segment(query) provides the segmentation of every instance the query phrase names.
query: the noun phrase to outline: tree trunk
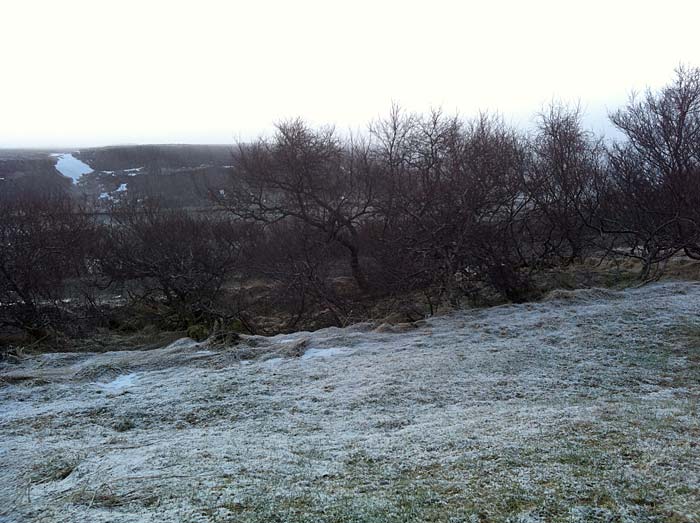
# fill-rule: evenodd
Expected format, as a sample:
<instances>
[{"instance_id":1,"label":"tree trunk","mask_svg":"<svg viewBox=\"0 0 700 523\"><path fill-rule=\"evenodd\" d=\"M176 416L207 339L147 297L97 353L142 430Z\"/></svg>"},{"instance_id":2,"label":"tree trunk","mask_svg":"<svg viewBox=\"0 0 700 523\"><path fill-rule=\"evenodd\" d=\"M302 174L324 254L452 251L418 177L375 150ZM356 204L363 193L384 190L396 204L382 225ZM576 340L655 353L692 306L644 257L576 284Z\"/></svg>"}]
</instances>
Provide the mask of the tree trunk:
<instances>
[{"instance_id":1,"label":"tree trunk","mask_svg":"<svg viewBox=\"0 0 700 523\"><path fill-rule=\"evenodd\" d=\"M350 253L350 264L352 275L356 282L358 286L361 290L366 290L368 286L365 276L360 264L359 257L359 251L356 246L347 246Z\"/></svg>"},{"instance_id":2,"label":"tree trunk","mask_svg":"<svg viewBox=\"0 0 700 523\"><path fill-rule=\"evenodd\" d=\"M340 236L337 240L348 250L350 261L351 274L361 291L367 290L368 286L366 279L359 260L359 238L356 230L352 226L348 225L347 228L350 234L350 238Z\"/></svg>"}]
</instances>

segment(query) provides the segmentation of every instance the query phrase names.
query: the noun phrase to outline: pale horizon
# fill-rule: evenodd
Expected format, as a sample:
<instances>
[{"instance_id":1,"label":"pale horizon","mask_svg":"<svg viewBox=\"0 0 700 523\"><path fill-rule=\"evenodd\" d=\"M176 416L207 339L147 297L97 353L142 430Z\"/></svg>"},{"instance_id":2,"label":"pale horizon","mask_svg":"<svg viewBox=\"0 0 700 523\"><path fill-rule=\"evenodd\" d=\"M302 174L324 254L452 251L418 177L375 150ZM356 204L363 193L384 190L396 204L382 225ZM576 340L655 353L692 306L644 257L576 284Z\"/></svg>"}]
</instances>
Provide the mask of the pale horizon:
<instances>
[{"instance_id":1,"label":"pale horizon","mask_svg":"<svg viewBox=\"0 0 700 523\"><path fill-rule=\"evenodd\" d=\"M700 6L688 1L650 2L589 2L582 4L542 1L526 3L506 1L483 4L470 2L262 2L250 3L204 0L199 2L69 1L10 0L3 6L5 25L0 42L7 51L3 64L4 80L0 85L0 148L75 148L122 144L232 144L270 131L276 121L299 116L315 125L332 124L341 129L363 129L397 102L408 111L424 112L435 106L469 117L482 110L498 112L515 127L529 127L535 114L551 100L580 103L586 114L585 123L597 133L610 133L606 113L624 104L631 92L660 87L671 80L678 64L699 65L700 49L695 28Z\"/></svg>"}]
</instances>

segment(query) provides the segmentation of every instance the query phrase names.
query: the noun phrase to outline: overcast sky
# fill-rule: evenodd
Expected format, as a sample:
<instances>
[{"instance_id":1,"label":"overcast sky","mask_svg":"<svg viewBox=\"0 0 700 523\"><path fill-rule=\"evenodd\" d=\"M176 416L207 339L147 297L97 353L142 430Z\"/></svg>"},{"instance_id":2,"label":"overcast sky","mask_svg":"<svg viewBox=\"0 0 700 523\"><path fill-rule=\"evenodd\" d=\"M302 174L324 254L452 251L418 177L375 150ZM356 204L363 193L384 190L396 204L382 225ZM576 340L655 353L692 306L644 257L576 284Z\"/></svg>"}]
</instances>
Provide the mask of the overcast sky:
<instances>
[{"instance_id":1,"label":"overcast sky","mask_svg":"<svg viewBox=\"0 0 700 523\"><path fill-rule=\"evenodd\" d=\"M393 100L410 110L422 111L437 106L469 116L480 110L499 110L513 124L527 126L535 112L553 98L581 102L594 129L604 130L606 112L623 102L631 90L664 85L680 62L700 66L700 0L630 1L624 0L548 1L360 1L70 0L2 0L0 103L0 146L85 146L118 143L228 143L270 130L276 120L301 115L314 124L331 123L343 128L362 128L372 119L387 112Z\"/></svg>"}]
</instances>

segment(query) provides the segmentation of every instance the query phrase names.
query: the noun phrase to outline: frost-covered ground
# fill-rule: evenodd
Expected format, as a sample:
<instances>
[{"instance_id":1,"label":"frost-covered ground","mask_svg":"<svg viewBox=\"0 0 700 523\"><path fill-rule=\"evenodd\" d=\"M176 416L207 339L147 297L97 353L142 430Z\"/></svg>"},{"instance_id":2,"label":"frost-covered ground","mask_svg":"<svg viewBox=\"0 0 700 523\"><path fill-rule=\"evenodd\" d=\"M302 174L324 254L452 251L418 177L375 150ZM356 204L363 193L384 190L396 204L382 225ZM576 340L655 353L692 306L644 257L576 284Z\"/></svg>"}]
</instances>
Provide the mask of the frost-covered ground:
<instances>
[{"instance_id":1,"label":"frost-covered ground","mask_svg":"<svg viewBox=\"0 0 700 523\"><path fill-rule=\"evenodd\" d=\"M0 522L231 522L574 521L700 522L700 284L666 283L623 292L596 290L556 293L545 302L454 313L414 326L360 326L268 338L248 338L237 348L222 349L184 340L158 351L43 355L0 370Z\"/></svg>"}]
</instances>

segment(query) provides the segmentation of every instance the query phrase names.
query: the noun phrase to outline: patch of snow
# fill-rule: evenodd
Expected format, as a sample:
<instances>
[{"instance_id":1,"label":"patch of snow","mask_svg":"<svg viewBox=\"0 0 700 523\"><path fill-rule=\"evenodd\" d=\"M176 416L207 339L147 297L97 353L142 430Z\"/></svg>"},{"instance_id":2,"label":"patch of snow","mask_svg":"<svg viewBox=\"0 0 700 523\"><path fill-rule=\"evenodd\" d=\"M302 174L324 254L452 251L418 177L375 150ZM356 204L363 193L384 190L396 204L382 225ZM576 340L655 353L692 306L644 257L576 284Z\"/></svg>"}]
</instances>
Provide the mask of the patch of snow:
<instances>
[{"instance_id":1,"label":"patch of snow","mask_svg":"<svg viewBox=\"0 0 700 523\"><path fill-rule=\"evenodd\" d=\"M77 182L82 176L93 172L93 169L88 165L75 157L69 153L54 153L50 156L56 157L57 161L55 166L59 173L64 176L73 180L73 183Z\"/></svg>"},{"instance_id":2,"label":"patch of snow","mask_svg":"<svg viewBox=\"0 0 700 523\"><path fill-rule=\"evenodd\" d=\"M276 358L272 358L262 361L263 365L269 367L275 367L284 362L284 358L280 357L274 357Z\"/></svg>"},{"instance_id":3,"label":"patch of snow","mask_svg":"<svg viewBox=\"0 0 700 523\"><path fill-rule=\"evenodd\" d=\"M200 346L201 344L191 338L185 337L177 340L173 342L163 349L163 351L180 351L194 348Z\"/></svg>"},{"instance_id":4,"label":"patch of snow","mask_svg":"<svg viewBox=\"0 0 700 523\"><path fill-rule=\"evenodd\" d=\"M318 349L314 348L308 349L305 352L301 357L301 359L323 358L327 358L342 355L346 355L354 351L347 348L333 347L334 348Z\"/></svg>"},{"instance_id":5,"label":"patch of snow","mask_svg":"<svg viewBox=\"0 0 700 523\"><path fill-rule=\"evenodd\" d=\"M116 378L110 382L106 383L94 383L97 387L105 391L114 393L122 391L135 385L137 377L136 373L131 373L129 374L121 375Z\"/></svg>"},{"instance_id":6,"label":"patch of snow","mask_svg":"<svg viewBox=\"0 0 700 523\"><path fill-rule=\"evenodd\" d=\"M115 194L127 192L127 183L121 183L118 188L112 191L108 192L104 192L100 193L99 198L100 200L115 201Z\"/></svg>"}]
</instances>

